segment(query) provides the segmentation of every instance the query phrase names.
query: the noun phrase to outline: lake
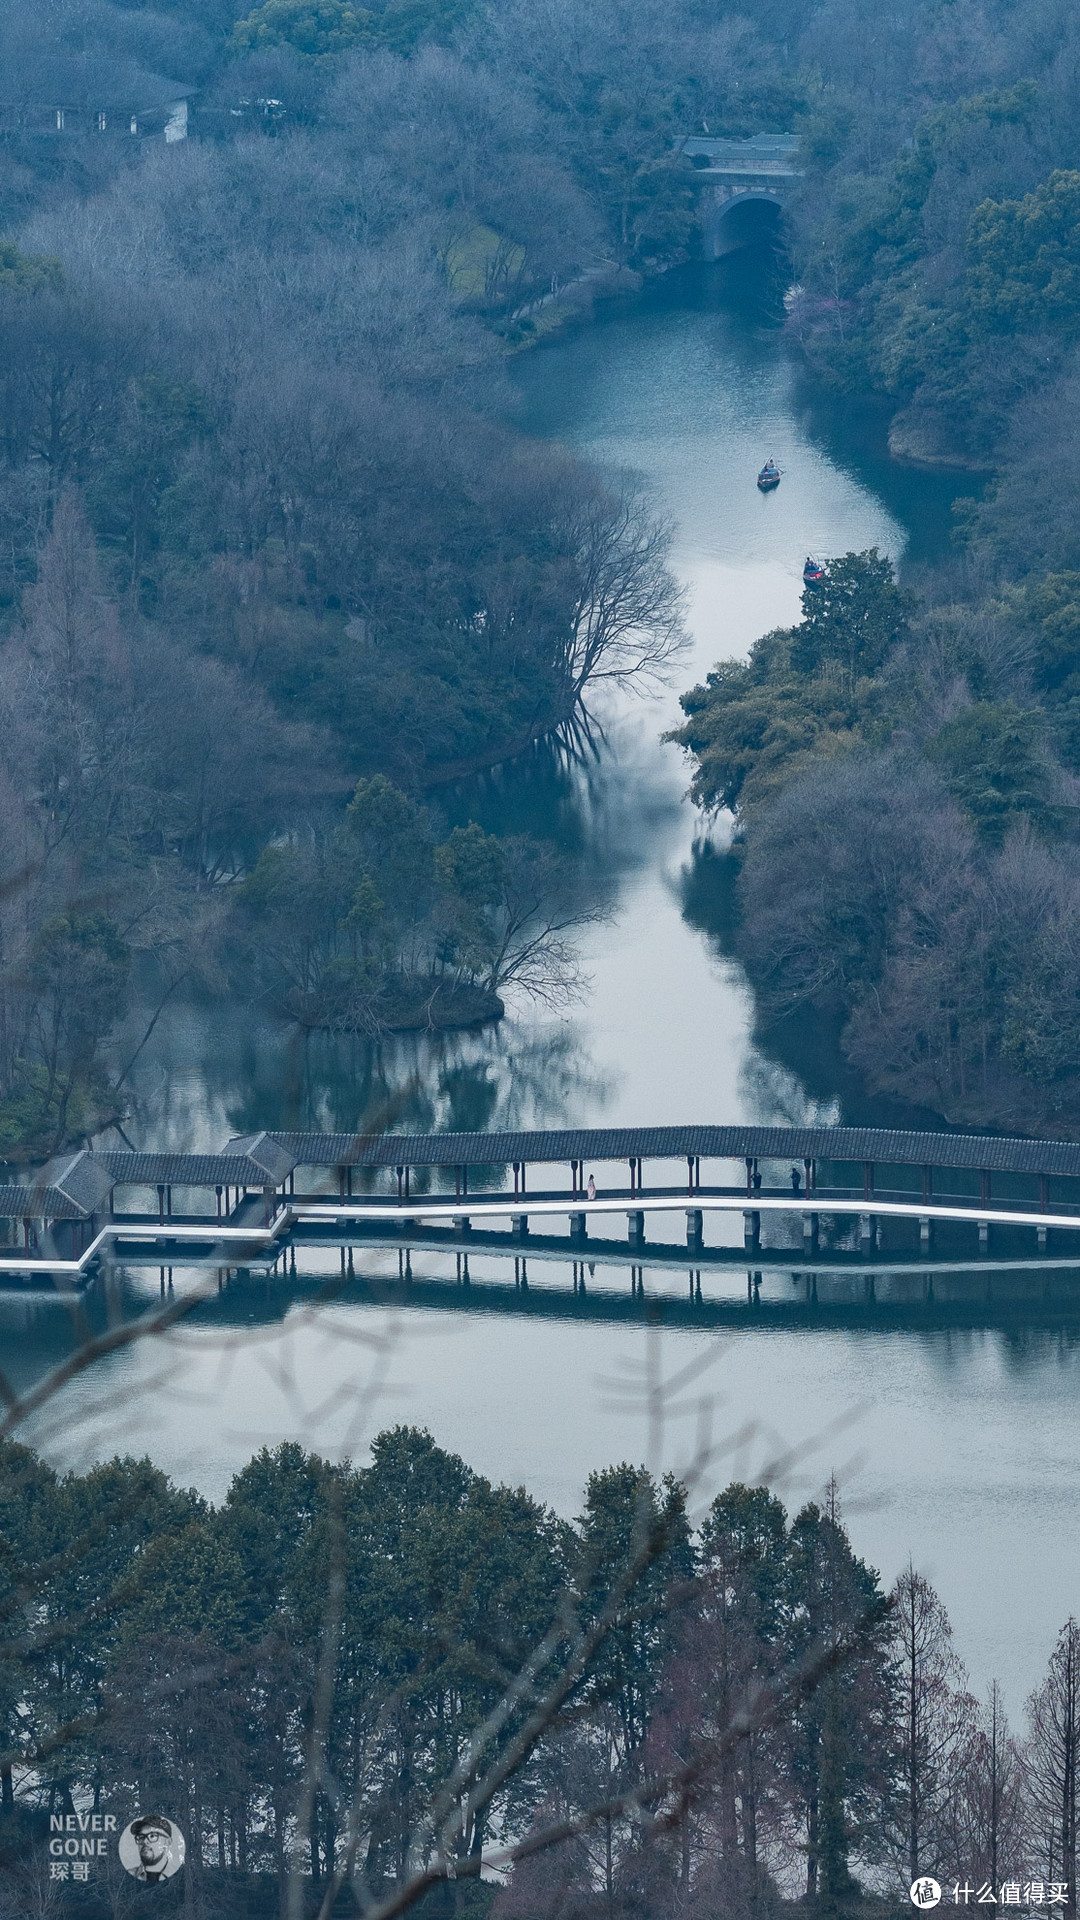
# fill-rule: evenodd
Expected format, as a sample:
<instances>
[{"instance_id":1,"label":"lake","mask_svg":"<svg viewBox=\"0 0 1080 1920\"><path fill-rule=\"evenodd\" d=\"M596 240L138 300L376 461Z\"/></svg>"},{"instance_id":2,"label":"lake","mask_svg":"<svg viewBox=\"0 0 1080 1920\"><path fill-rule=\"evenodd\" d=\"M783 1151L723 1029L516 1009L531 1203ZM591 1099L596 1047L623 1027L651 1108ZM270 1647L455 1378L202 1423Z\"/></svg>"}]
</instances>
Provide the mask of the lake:
<instances>
[{"instance_id":1,"label":"lake","mask_svg":"<svg viewBox=\"0 0 1080 1920\"><path fill-rule=\"evenodd\" d=\"M660 734L679 719L677 693L767 629L798 617L803 558L877 546L898 559L930 558L945 548L957 480L890 468L874 422L840 419L807 402L759 284L735 268L673 277L656 293L513 362L522 425L607 465L635 469L674 528L673 562L687 589L692 647L667 691L615 698L596 711L597 751L576 765L546 750L451 797L456 817L550 833L585 862L609 914L580 937L586 989L565 1013L522 1004L493 1032L355 1042L306 1039L227 1003L168 1007L133 1069L130 1135L138 1145L201 1149L258 1126L409 1127L891 1119L895 1110L864 1100L823 1042L805 1072L755 1040L752 994L727 942L722 827L711 841L684 797L689 769ZM891 1579L910 1555L940 1588L977 1690L997 1674L1015 1707L1039 1678L1057 1630L1080 1596L1078 1349L1072 1333L745 1328L727 1334L521 1319L486 1311L478 1284L472 1312L390 1311L348 1299L315 1308L281 1278L248 1282L167 1340L117 1353L68 1385L30 1434L59 1462L79 1465L116 1447L142 1452L216 1497L254 1447L286 1437L359 1456L373 1431L397 1419L421 1423L485 1474L519 1483L571 1514L589 1470L625 1457L679 1470L700 1457L699 1503L735 1474L752 1475L794 1448L781 1490L790 1505L814 1494L835 1470L855 1545ZM23 1385L64 1356L75 1336L58 1306L5 1299L0 1306L8 1371ZM111 1310L124 1315L157 1296L157 1274L119 1274ZM784 472L776 494L760 496L754 477L768 454ZM305 1251L298 1279L336 1271L337 1254ZM453 1273L453 1254L415 1254L417 1272ZM628 1273L599 1268L589 1286L629 1289ZM358 1270L376 1275L396 1254L357 1255ZM549 1262L535 1284L568 1282L568 1269ZM111 1307L101 1286L90 1310L100 1321ZM677 1282L646 1269L649 1289ZM666 1391L692 1362L702 1373Z\"/></svg>"}]
</instances>

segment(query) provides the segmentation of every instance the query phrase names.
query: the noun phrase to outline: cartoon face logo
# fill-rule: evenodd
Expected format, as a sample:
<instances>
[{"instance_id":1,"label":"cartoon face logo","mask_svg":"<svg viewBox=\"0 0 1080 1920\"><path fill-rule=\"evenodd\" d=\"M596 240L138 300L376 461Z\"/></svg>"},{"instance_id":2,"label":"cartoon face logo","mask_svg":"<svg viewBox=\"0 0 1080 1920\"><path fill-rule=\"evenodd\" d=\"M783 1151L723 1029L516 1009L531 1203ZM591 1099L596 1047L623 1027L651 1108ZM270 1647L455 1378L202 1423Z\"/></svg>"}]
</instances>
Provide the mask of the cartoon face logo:
<instances>
[{"instance_id":1,"label":"cartoon face logo","mask_svg":"<svg viewBox=\"0 0 1080 1920\"><path fill-rule=\"evenodd\" d=\"M941 1901L941 1889L939 1883L931 1877L923 1876L910 1883L909 1896L913 1905L920 1910L928 1910L936 1907Z\"/></svg>"},{"instance_id":2,"label":"cartoon face logo","mask_svg":"<svg viewBox=\"0 0 1080 1920\"><path fill-rule=\"evenodd\" d=\"M121 1863L132 1877L144 1883L153 1884L171 1878L183 1865L185 1854L185 1840L178 1826L163 1815L153 1814L134 1819L124 1830L119 1839L118 1850Z\"/></svg>"}]
</instances>

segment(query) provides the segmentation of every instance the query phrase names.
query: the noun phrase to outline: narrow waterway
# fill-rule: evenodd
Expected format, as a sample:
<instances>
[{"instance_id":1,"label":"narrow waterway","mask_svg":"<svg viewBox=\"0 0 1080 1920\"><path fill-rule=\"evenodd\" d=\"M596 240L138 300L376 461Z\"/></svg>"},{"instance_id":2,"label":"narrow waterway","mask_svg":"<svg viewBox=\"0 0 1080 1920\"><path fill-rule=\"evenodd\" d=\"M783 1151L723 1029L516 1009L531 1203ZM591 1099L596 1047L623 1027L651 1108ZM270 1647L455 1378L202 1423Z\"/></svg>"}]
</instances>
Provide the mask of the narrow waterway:
<instances>
[{"instance_id":1,"label":"narrow waterway","mask_svg":"<svg viewBox=\"0 0 1080 1920\"><path fill-rule=\"evenodd\" d=\"M674 528L674 563L688 590L692 648L667 691L618 696L596 715L603 737L595 758L573 768L544 753L455 797L457 810L494 826L550 832L591 867L609 915L582 935L583 995L569 1010L516 1006L496 1032L364 1044L302 1039L230 1005L169 1007L136 1064L131 1134L138 1144L201 1148L260 1125L457 1127L833 1117L889 1118L859 1099L825 1051L809 1078L755 1043L752 999L737 964L725 955L718 895L685 792L687 768L659 736L678 717L677 692L768 628L797 616L803 556L877 546L896 557L931 555L947 543L952 484L891 470L875 443L807 410L774 321L730 275L687 279L514 363L525 429L640 474ZM977 1689L997 1673L1015 1705L1040 1675L1058 1626L1080 1603L1076 1341L1062 1335L746 1329L728 1336L517 1319L486 1312L479 1283L472 1315L385 1311L348 1300L311 1313L280 1280L235 1296L168 1340L118 1353L69 1386L33 1429L54 1459L74 1466L118 1447L144 1452L215 1497L254 1447L292 1436L331 1451L361 1452L371 1433L394 1419L420 1422L477 1467L575 1512L588 1470L624 1457L684 1469L704 1432L742 1438L708 1457L699 1495L797 1448L784 1496L797 1503L837 1471L855 1543L891 1579L910 1554L941 1587ZM55 1306L0 1301L8 1373L23 1385L68 1351L75 1334ZM648 1385L700 1360L708 1369L660 1418ZM120 1311L157 1295L157 1274L118 1276ZM784 471L780 490L763 499L753 479L769 453ZM453 1273L454 1255L415 1255L417 1273ZM336 1272L337 1254L306 1254L300 1275ZM618 1268L590 1275L590 1286L629 1289ZM357 1256L363 1272L391 1271L396 1255ZM506 1260L479 1260L473 1278L505 1277ZM534 1283L568 1283L568 1273L549 1265ZM646 1267L647 1290L674 1283Z\"/></svg>"},{"instance_id":2,"label":"narrow waterway","mask_svg":"<svg viewBox=\"0 0 1080 1920\"><path fill-rule=\"evenodd\" d=\"M723 889L701 851L702 823L684 797L691 769L661 734L682 718L677 698L721 657L744 653L757 635L799 617L803 557L876 547L898 559L946 547L956 482L890 467L873 435L853 433L803 401L758 264L739 256L715 269L669 277L652 295L511 363L523 429L639 477L674 533L672 563L687 592L690 644L668 682L596 700L596 758L568 767L547 749L442 799L460 819L477 818L492 831L529 831L552 837L584 863L608 915L578 939L585 985L577 1001L554 1018L543 1006L517 1001L498 1030L447 1037L394 1037L378 1045L295 1035L233 1003L168 1008L132 1079L139 1141L194 1149L261 1125L490 1126L832 1117L889 1120L892 1109L864 1101L830 1050L815 1061L810 1085L754 1045L752 1000L740 968L722 953ZM754 477L769 453L784 472L776 494L760 495Z\"/></svg>"}]
</instances>

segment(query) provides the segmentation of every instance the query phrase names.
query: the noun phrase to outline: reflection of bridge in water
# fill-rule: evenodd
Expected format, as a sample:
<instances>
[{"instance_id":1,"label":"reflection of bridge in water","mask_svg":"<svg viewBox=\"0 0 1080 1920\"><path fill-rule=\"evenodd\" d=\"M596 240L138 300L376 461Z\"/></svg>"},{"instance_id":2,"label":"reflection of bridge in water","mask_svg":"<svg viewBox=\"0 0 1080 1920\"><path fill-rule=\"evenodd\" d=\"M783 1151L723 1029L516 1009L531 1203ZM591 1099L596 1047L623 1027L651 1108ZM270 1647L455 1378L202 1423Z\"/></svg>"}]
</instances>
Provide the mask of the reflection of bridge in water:
<instances>
[{"instance_id":1,"label":"reflection of bridge in water","mask_svg":"<svg viewBox=\"0 0 1080 1920\"><path fill-rule=\"evenodd\" d=\"M1063 1336L1080 1343L1080 1256L909 1259L832 1252L806 1260L798 1250L762 1249L750 1259L734 1248L699 1259L675 1244L652 1244L636 1255L622 1241L594 1241L575 1254L562 1236L531 1239L527 1249L514 1249L502 1233L478 1233L467 1247L437 1230L333 1241L294 1236L287 1245L247 1257L244 1265L220 1265L211 1253L136 1251L79 1298L94 1329L138 1316L147 1303L145 1268L194 1323L225 1330L283 1327L294 1309L369 1308L401 1316L478 1317L588 1326L654 1327L703 1333L743 1330L1005 1331ZM25 1295L9 1290L0 1299L17 1308Z\"/></svg>"},{"instance_id":2,"label":"reflection of bridge in water","mask_svg":"<svg viewBox=\"0 0 1080 1920\"><path fill-rule=\"evenodd\" d=\"M262 1133L230 1141L221 1155L87 1151L53 1162L35 1178L0 1187L0 1216L10 1227L0 1269L17 1283L48 1276L71 1285L103 1263L240 1266L278 1262L284 1250L309 1241L346 1246L387 1240L467 1248L478 1243L576 1258L586 1253L635 1265L678 1258L693 1268L796 1261L808 1268L857 1261L894 1272L909 1262L1001 1257L1012 1268L1038 1254L1080 1252L1080 1147L1064 1142L870 1129L696 1126L429 1135ZM677 1222L682 1246L646 1235ZM741 1225L742 1255L730 1243L730 1225ZM786 1244L768 1247L769 1229L778 1227ZM719 1224L729 1238L706 1234ZM672 1182L672 1162L686 1170ZM610 1236L625 1221L625 1239Z\"/></svg>"}]
</instances>

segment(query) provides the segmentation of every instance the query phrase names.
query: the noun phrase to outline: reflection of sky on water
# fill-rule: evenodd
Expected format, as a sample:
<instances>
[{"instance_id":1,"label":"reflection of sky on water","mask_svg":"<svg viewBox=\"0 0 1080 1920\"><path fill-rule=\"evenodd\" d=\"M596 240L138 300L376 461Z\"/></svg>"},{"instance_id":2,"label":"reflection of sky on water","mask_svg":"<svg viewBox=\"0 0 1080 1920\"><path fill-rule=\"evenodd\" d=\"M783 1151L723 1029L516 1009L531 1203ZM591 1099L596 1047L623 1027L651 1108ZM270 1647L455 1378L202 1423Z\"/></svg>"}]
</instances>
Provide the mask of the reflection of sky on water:
<instances>
[{"instance_id":1,"label":"reflection of sky on water","mask_svg":"<svg viewBox=\"0 0 1080 1920\"><path fill-rule=\"evenodd\" d=\"M681 757L658 738L679 716L675 690L798 611L802 558L876 544L898 554L906 537L882 499L895 499L924 551L947 514L944 482L900 480L882 464L832 456L805 427L775 335L704 305L632 311L515 363L528 428L642 472L676 528L675 562L689 592L694 648L666 695L622 699L603 715L608 740L596 765L570 773L545 752L460 796L459 808L493 826L546 831L580 855L615 912L581 940L591 988L566 1017L518 1006L497 1031L367 1042L294 1034L237 1005L169 1006L138 1062L131 1132L139 1144L202 1148L260 1126L445 1128L836 1117L826 1095L820 1104L752 1044L752 1003L740 971L683 912L695 830ZM910 1553L940 1585L977 1686L997 1672L1016 1703L1035 1680L1080 1584L1080 1530L1076 1529L1076 1349L1069 1338L1043 1335L746 1330L724 1338L669 1331L657 1342L665 1370L715 1345L716 1432L754 1422L794 1444L859 1406L858 1427L814 1455L794 1498L861 1452L849 1475L849 1513L856 1545L891 1578ZM283 1328L254 1292L245 1336L223 1357L210 1330L188 1330L163 1349L130 1350L69 1388L47 1438L56 1459L73 1462L122 1443L217 1494L254 1445L292 1434L332 1450L397 1419L421 1422L478 1468L575 1511L588 1470L620 1458L643 1459L649 1440L639 1381L650 1348L646 1330L502 1319L478 1307L473 1318L338 1305L310 1319L297 1305ZM0 1304L0 1329L15 1377L30 1379L65 1347L55 1310ZM679 1467L693 1453L698 1397L663 1433L663 1461ZM718 1461L717 1482L762 1465L771 1444L759 1437L743 1461ZM763 500L753 479L767 453L785 470L780 490ZM634 1392L611 1389L636 1368Z\"/></svg>"},{"instance_id":2,"label":"reflection of sky on water","mask_svg":"<svg viewBox=\"0 0 1080 1920\"><path fill-rule=\"evenodd\" d=\"M531 431L569 443L605 464L639 471L675 529L674 566L690 589L694 650L688 676L704 671L719 655L740 653L762 632L798 617L803 562L807 553L831 554L875 545L899 558L907 541L904 530L875 494L809 436L794 407L793 368L780 352L775 331L758 329L723 308L656 309L629 314L516 364L526 399L524 423ZM760 495L754 477L769 453L784 474L778 491Z\"/></svg>"},{"instance_id":3,"label":"reflection of sky on water","mask_svg":"<svg viewBox=\"0 0 1080 1920\"><path fill-rule=\"evenodd\" d=\"M797 1455L781 1487L789 1506L813 1496L834 1467L842 1479L852 1531L860 1550L891 1579L910 1553L942 1589L976 1685L998 1673L1015 1707L1035 1680L1080 1584L1080 1537L1075 1526L1075 1406L1080 1355L1074 1338L1050 1333L790 1331L754 1326L719 1334L515 1318L483 1310L484 1281L513 1279L508 1257L473 1253L473 1314L388 1310L341 1301L312 1309L281 1280L253 1277L210 1307L206 1322L116 1355L67 1389L59 1415L42 1415L34 1431L57 1462L78 1466L118 1448L148 1453L177 1479L220 1497L233 1471L259 1446L290 1438L361 1458L370 1435L396 1420L418 1423L488 1476L528 1487L567 1515L578 1511L586 1473L598 1463L646 1458L681 1472L698 1454L706 1431L714 1445L742 1433L704 1468L698 1501L735 1476L752 1476L793 1446ZM17 1382L35 1375L47 1351L58 1360L69 1342L62 1309L2 1304L0 1322L8 1363ZM659 1424L647 1418L646 1380L671 1381L690 1360L709 1353L713 1361ZM629 1291L629 1269L597 1265L586 1281L591 1293ZM530 1288L569 1287L569 1263L531 1261ZM454 1254L416 1251L416 1276L454 1278ZM311 1248L299 1254L300 1274L336 1276L337 1254ZM686 1273L645 1267L647 1293L683 1292ZM705 1272L705 1294L736 1296L746 1283L740 1273ZM390 1250L356 1254L362 1273L396 1275L397 1254ZM154 1270L128 1276L129 1304L158 1297ZM195 1276L176 1270L182 1290Z\"/></svg>"},{"instance_id":4,"label":"reflection of sky on water","mask_svg":"<svg viewBox=\"0 0 1080 1920\"><path fill-rule=\"evenodd\" d=\"M211 1146L233 1130L263 1125L467 1125L466 1109L506 1111L515 1098L538 1124L747 1119L829 1112L801 1097L797 1082L761 1058L751 1041L752 1003L740 971L683 918L680 878L691 859L697 821L683 797L689 773L680 755L658 737L680 718L676 690L695 681L724 653L742 652L760 632L798 616L803 555L877 545L899 554L906 535L875 493L808 434L793 400L793 375L773 329L757 327L736 311L705 304L635 309L514 363L526 430L568 442L605 465L638 470L675 530L674 565L689 589L692 647L666 691L619 695L598 708L606 743L592 769L558 772L545 754L454 799L457 809L494 825L552 833L579 854L615 907L609 922L586 931L580 943L590 984L582 1003L563 1018L519 1004L501 1032L435 1039L392 1038L377 1047L293 1036L232 1006L167 1010L134 1076L139 1141ZM753 482L768 452L784 470L780 490L763 498ZM546 1051L551 1062L546 1088L535 1067Z\"/></svg>"}]
</instances>

